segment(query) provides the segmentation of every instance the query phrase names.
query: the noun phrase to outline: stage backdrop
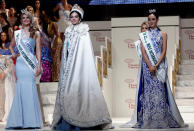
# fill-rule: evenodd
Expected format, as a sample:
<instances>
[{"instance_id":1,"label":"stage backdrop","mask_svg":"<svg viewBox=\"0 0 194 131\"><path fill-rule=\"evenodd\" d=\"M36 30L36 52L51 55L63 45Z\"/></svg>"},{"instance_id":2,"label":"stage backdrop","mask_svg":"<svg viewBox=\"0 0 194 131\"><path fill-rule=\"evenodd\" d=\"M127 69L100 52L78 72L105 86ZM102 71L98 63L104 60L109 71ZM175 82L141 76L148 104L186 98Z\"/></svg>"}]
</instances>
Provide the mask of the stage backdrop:
<instances>
[{"instance_id":1,"label":"stage backdrop","mask_svg":"<svg viewBox=\"0 0 194 131\"><path fill-rule=\"evenodd\" d=\"M182 50L181 48L182 54L182 58L185 59L189 60L190 59L194 59L194 19L181 19L181 36Z\"/></svg>"},{"instance_id":2,"label":"stage backdrop","mask_svg":"<svg viewBox=\"0 0 194 131\"><path fill-rule=\"evenodd\" d=\"M84 23L87 23L89 25L90 29L90 34L94 51L94 55L96 56L100 56L101 58L101 48L102 46L106 46L105 41L105 37L111 37L111 21L84 21ZM110 68L108 68L107 73L107 77L102 77L102 80L103 84L101 88L107 104L108 108L109 111L112 116L112 113L112 80L112 69Z\"/></svg>"},{"instance_id":3,"label":"stage backdrop","mask_svg":"<svg viewBox=\"0 0 194 131\"><path fill-rule=\"evenodd\" d=\"M111 37L111 22L109 21L86 21L83 23L87 23L89 26L90 30L90 34L93 46L95 56L100 56L101 51L100 46L104 45L105 47L105 36L110 37Z\"/></svg>"},{"instance_id":4,"label":"stage backdrop","mask_svg":"<svg viewBox=\"0 0 194 131\"><path fill-rule=\"evenodd\" d=\"M135 47L134 42L140 38L138 38L138 34L140 31L140 26L142 22L147 20L147 18L143 17L138 17L136 18L112 18L112 52L113 56L112 73L113 84L112 111L112 116L115 117L131 117L134 107L135 98L138 79L139 61L139 59L137 55ZM169 66L172 65L172 58L179 41L179 21L180 21L178 16L173 16L169 17L160 17L159 25L162 31L163 31L167 32L168 36L168 44L167 55ZM169 75L171 71L171 69L170 68Z\"/></svg>"}]
</instances>

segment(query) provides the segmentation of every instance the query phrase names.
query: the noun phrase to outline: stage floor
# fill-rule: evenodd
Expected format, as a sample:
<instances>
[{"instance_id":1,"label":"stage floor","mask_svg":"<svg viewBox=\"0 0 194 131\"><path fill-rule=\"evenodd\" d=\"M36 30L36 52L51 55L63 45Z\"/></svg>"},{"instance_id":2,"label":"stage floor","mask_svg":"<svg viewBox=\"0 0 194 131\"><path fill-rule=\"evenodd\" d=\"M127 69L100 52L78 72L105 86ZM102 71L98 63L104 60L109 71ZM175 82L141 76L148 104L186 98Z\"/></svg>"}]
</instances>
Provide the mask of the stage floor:
<instances>
[{"instance_id":1,"label":"stage floor","mask_svg":"<svg viewBox=\"0 0 194 131\"><path fill-rule=\"evenodd\" d=\"M126 128L119 128L119 125L123 124L128 121L130 120L127 118L114 118L112 119L113 121L113 126L116 128L112 129L108 129L111 131L115 131L113 130L118 131L122 130L125 131L123 130L128 131L157 131L155 130L160 131L194 131L194 123L187 123L189 126L186 128L179 128L163 129L142 129ZM27 129L19 130L7 130L3 129L5 128L5 123L0 123L0 131L51 131L50 127L45 127L41 129L31 129L25 130Z\"/></svg>"}]
</instances>

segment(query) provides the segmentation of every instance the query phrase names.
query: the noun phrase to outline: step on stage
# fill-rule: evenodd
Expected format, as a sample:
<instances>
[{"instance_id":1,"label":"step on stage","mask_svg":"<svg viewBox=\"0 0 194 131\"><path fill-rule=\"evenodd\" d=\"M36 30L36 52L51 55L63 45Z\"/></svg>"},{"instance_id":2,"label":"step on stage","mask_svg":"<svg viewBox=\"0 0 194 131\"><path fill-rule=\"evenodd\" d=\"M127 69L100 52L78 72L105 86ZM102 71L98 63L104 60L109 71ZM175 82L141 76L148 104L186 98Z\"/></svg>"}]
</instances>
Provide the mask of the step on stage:
<instances>
[{"instance_id":1,"label":"step on stage","mask_svg":"<svg viewBox=\"0 0 194 131\"><path fill-rule=\"evenodd\" d=\"M128 131L194 131L194 123L186 123L190 126L186 128L179 128L163 129L142 129L126 128L119 128L119 125L123 124L131 119L127 118L112 118L113 122L113 126L116 128L112 129L108 129L111 131L115 131L113 130L118 131L122 130L125 131L123 130ZM0 131L51 131L50 127L49 126L45 127L44 127L41 129L28 129L18 130L20 129L16 130L7 130L3 129L5 128L5 123L0 123Z\"/></svg>"}]
</instances>

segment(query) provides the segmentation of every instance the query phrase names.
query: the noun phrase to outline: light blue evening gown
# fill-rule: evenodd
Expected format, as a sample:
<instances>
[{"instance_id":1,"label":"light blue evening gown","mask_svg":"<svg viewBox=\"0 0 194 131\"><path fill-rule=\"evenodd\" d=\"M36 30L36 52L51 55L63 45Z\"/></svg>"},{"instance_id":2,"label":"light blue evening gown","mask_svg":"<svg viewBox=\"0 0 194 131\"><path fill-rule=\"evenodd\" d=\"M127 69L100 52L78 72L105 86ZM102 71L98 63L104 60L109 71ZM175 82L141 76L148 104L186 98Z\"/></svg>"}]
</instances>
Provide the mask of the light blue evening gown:
<instances>
[{"instance_id":1,"label":"light blue evening gown","mask_svg":"<svg viewBox=\"0 0 194 131\"><path fill-rule=\"evenodd\" d=\"M17 59L16 66L16 74L17 78L16 89L13 102L10 113L8 119L6 128L8 129L21 128L40 128L43 126L42 122L42 118L40 106L39 99L37 92L35 77L34 73L29 68L24 61L20 55ZM35 42L35 40L31 38L27 38L24 43L23 41L22 43L25 48L26 46L26 50L34 54Z\"/></svg>"}]
</instances>

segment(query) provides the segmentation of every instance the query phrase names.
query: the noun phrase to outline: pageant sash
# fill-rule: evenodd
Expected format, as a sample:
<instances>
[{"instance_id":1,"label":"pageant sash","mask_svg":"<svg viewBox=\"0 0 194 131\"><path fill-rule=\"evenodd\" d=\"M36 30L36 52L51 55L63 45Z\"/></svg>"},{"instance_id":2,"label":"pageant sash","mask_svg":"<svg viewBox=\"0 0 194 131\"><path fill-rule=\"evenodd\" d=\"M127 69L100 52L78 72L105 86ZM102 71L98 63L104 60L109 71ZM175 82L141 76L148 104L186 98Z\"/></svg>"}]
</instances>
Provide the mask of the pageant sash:
<instances>
[{"instance_id":1,"label":"pageant sash","mask_svg":"<svg viewBox=\"0 0 194 131\"><path fill-rule=\"evenodd\" d=\"M5 71L6 70L6 66L2 63L0 61L0 69L1 67L2 71Z\"/></svg>"},{"instance_id":2,"label":"pageant sash","mask_svg":"<svg viewBox=\"0 0 194 131\"><path fill-rule=\"evenodd\" d=\"M136 40L138 41L134 42L138 56L141 60L142 57L141 46L141 41L140 40Z\"/></svg>"},{"instance_id":3,"label":"pageant sash","mask_svg":"<svg viewBox=\"0 0 194 131\"><path fill-rule=\"evenodd\" d=\"M63 6L61 2L59 5L64 15L66 20L70 19L69 18L69 17L65 11L64 7Z\"/></svg>"},{"instance_id":4,"label":"pageant sash","mask_svg":"<svg viewBox=\"0 0 194 131\"><path fill-rule=\"evenodd\" d=\"M21 30L17 30L19 31L15 31L15 36L16 44L21 56L27 65L34 74L36 73L36 71L38 63L37 59L34 59L32 55L32 54L29 53L29 51L26 51L21 42L21 36L22 38L21 34L22 36Z\"/></svg>"},{"instance_id":5,"label":"pageant sash","mask_svg":"<svg viewBox=\"0 0 194 131\"><path fill-rule=\"evenodd\" d=\"M148 31L144 32L139 34L141 40L143 44L147 54L152 65L153 66L155 66L157 64L158 60L156 53L154 49L153 44L150 38Z\"/></svg>"},{"instance_id":6,"label":"pageant sash","mask_svg":"<svg viewBox=\"0 0 194 131\"><path fill-rule=\"evenodd\" d=\"M151 61L152 66L155 66L159 60L159 59L156 54L153 44L149 35L148 31L144 32L139 34L139 35L145 49L148 57L149 57L150 63ZM156 71L156 75L159 81L163 82L163 84L166 80L166 70L160 66L159 67Z\"/></svg>"}]
</instances>

